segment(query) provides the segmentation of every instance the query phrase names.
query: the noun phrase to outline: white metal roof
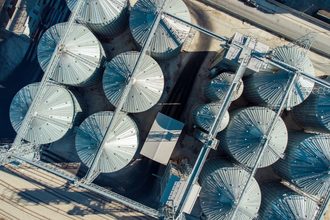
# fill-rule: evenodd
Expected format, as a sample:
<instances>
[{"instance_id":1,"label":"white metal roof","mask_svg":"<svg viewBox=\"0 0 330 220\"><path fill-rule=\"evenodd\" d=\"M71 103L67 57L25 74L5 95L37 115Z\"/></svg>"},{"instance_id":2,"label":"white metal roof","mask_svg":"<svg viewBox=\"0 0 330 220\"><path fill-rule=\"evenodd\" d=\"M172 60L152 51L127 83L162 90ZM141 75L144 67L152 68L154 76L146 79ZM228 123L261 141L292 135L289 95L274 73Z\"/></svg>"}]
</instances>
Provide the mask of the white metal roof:
<instances>
[{"instance_id":1,"label":"white metal roof","mask_svg":"<svg viewBox=\"0 0 330 220\"><path fill-rule=\"evenodd\" d=\"M59 47L60 59L58 64L56 67L52 77L55 81L65 84L79 86L85 84L94 77L98 68L100 67L104 52L102 47L98 40L88 28L79 24L74 24L72 29L65 41L63 45ZM60 40L61 36L63 36L66 30L66 23L59 23L49 28L44 34L40 40L38 47L38 59L41 67L45 71L50 60L53 54L57 44Z\"/></svg>"},{"instance_id":2,"label":"white metal roof","mask_svg":"<svg viewBox=\"0 0 330 220\"><path fill-rule=\"evenodd\" d=\"M138 147L138 129L134 121L130 117L123 113L119 113L121 114L117 121L113 122L115 123L114 129L111 132L110 138L105 141L104 149L99 162L100 170L103 173L115 172L123 168L130 163L133 158ZM107 129L113 116L113 112L109 111L105 111L103 112L99 112L92 115L85 119L77 131L76 140L76 149L79 156L83 163L89 167L90 167Z\"/></svg>"},{"instance_id":3,"label":"white metal roof","mask_svg":"<svg viewBox=\"0 0 330 220\"><path fill-rule=\"evenodd\" d=\"M162 71L157 62L152 57L145 55L138 71L133 78L133 84L125 103L124 102L123 110L131 113L142 112L147 110L154 106L159 100L163 92L164 86L164 79ZM125 87L126 87L128 79L132 73L134 67L140 53L131 51L120 54L112 59L106 66L105 72L103 78L103 87L106 96L113 105L117 106L117 105Z\"/></svg>"},{"instance_id":4,"label":"white metal roof","mask_svg":"<svg viewBox=\"0 0 330 220\"><path fill-rule=\"evenodd\" d=\"M52 85L46 85L44 89L43 97L33 113L31 125L27 132L26 136L23 138L31 142L39 144L44 144L53 142L63 137L72 126L73 119L75 114L75 108L73 99L71 93L63 87ZM26 86L19 91L15 96L10 107L10 119L14 129L18 131L33 99L37 92L39 83L35 83Z\"/></svg>"}]
</instances>

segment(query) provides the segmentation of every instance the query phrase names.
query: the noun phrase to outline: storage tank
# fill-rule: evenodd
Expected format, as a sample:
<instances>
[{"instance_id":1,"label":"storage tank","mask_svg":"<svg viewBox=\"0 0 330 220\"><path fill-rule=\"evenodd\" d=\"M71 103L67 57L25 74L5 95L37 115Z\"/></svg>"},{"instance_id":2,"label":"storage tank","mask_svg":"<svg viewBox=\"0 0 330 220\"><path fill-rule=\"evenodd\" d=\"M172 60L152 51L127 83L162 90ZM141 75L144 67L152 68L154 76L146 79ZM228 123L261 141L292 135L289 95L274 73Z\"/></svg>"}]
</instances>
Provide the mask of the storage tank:
<instances>
[{"instance_id":1,"label":"storage tank","mask_svg":"<svg viewBox=\"0 0 330 220\"><path fill-rule=\"evenodd\" d=\"M101 44L88 28L80 24L74 24L64 43L58 48L59 58L58 64L55 69L51 79L63 84L77 86L84 86L93 83L97 78L99 70L101 66L104 55L104 52ZM48 64L61 37L65 34L67 23L59 23L49 28L43 35L40 40L38 47L38 58L41 68L46 71Z\"/></svg>"},{"instance_id":2,"label":"storage tank","mask_svg":"<svg viewBox=\"0 0 330 220\"><path fill-rule=\"evenodd\" d=\"M202 128L206 131L210 130L214 122L216 117L219 112L222 105L221 103L209 103L211 104L207 104L201 105L194 109L193 114L193 119L195 124ZM219 123L217 130L217 132L224 130L227 126L229 122L229 114L227 110L221 123Z\"/></svg>"},{"instance_id":3,"label":"storage tank","mask_svg":"<svg viewBox=\"0 0 330 220\"><path fill-rule=\"evenodd\" d=\"M134 121L130 117L123 113L121 113L120 117L115 121L115 125L108 140L105 140L104 150L99 161L101 173L109 173L117 171L128 165L133 158L137 150L139 141L138 136L138 129ZM78 155L83 163L88 167L90 167L100 145L105 135L107 129L113 116L113 112L109 111L102 111L94 114L85 119L79 127L77 131L76 140L76 148Z\"/></svg>"},{"instance_id":4,"label":"storage tank","mask_svg":"<svg viewBox=\"0 0 330 220\"><path fill-rule=\"evenodd\" d=\"M235 77L235 74L228 72L224 72L212 79L206 86L204 91L205 95L209 100L214 101L224 100L225 97L227 92ZM244 87L242 79L240 79L239 84L235 92L234 93L232 100L236 100L242 95Z\"/></svg>"},{"instance_id":5,"label":"storage tank","mask_svg":"<svg viewBox=\"0 0 330 220\"><path fill-rule=\"evenodd\" d=\"M236 160L240 163L248 167L254 167L259 153L262 149L262 145L261 141L263 137L267 132L273 118L275 117L276 113L269 109L264 107L249 107L234 111L231 115L231 119L226 129L220 133L220 145ZM282 119L278 117L277 122L271 132L269 141L260 163L258 165L259 168L268 166L277 161L284 152L287 145L288 137L287 129Z\"/></svg>"},{"instance_id":6,"label":"storage tank","mask_svg":"<svg viewBox=\"0 0 330 220\"><path fill-rule=\"evenodd\" d=\"M301 126L305 129L309 130L314 131L329 133L330 131L330 89L323 87L319 85L316 85L311 95L307 99L306 101L299 105L294 108L292 112L293 119ZM325 79L330 82L330 78Z\"/></svg>"},{"instance_id":7,"label":"storage tank","mask_svg":"<svg viewBox=\"0 0 330 220\"><path fill-rule=\"evenodd\" d=\"M300 195L293 191L285 187L279 183L266 183L261 186L262 198L262 203L260 208L260 212L259 219L262 220L290 220L310 220L314 219L316 212L318 208L317 203L307 197Z\"/></svg>"},{"instance_id":8,"label":"storage tank","mask_svg":"<svg viewBox=\"0 0 330 220\"><path fill-rule=\"evenodd\" d=\"M151 41L150 46L150 50L151 56L157 59L167 59L176 56L180 51L182 46L190 31L190 27L163 13L161 20ZM153 24L157 14L157 10L162 6L163 1L155 0L139 0L132 9L130 15L129 24L131 32L135 41L139 47L143 46L148 38L148 34ZM188 22L191 22L190 14L186 5L182 0L167 0L163 8L164 12L174 15Z\"/></svg>"},{"instance_id":9,"label":"storage tank","mask_svg":"<svg viewBox=\"0 0 330 220\"><path fill-rule=\"evenodd\" d=\"M43 90L44 92L39 104L36 107L35 112L32 112L33 117L30 126L24 139L35 144L47 144L58 140L63 137L72 126L74 118L76 114L75 107L76 104L70 92L61 86L51 85L46 85ZM10 107L10 118L12 125L16 132L18 131L31 104L38 91L39 82L23 87L14 97Z\"/></svg>"},{"instance_id":10,"label":"storage tank","mask_svg":"<svg viewBox=\"0 0 330 220\"><path fill-rule=\"evenodd\" d=\"M306 192L320 197L324 196L330 189L330 135L320 134L318 135L299 132L300 133L290 133L288 145L284 159L280 159L273 167L275 172L285 179L291 182Z\"/></svg>"},{"instance_id":11,"label":"storage tank","mask_svg":"<svg viewBox=\"0 0 330 220\"><path fill-rule=\"evenodd\" d=\"M282 70L275 70L275 72L270 71L254 73L245 79L245 95L248 100L256 104L260 104L264 106L273 107L279 106L285 94L285 91L288 85L289 80L292 76L292 74ZM311 75L314 75L314 68L309 58L304 53L303 49L295 47L284 46L274 49L273 56L277 59L290 65L294 66ZM292 90L289 95L289 100L285 106L288 110L289 109L303 102L312 93L314 82L310 81L302 76L299 76Z\"/></svg>"},{"instance_id":12,"label":"storage tank","mask_svg":"<svg viewBox=\"0 0 330 220\"><path fill-rule=\"evenodd\" d=\"M78 22L84 24L94 32L98 35L102 37L106 37L113 36L123 30L124 30L127 24L128 8L128 0L115 0L117 1L109 0L90 0L85 2L78 16ZM69 8L72 11L77 4L77 0L66 0Z\"/></svg>"},{"instance_id":13,"label":"storage tank","mask_svg":"<svg viewBox=\"0 0 330 220\"><path fill-rule=\"evenodd\" d=\"M199 179L202 187L200 194L200 202L202 210L206 217L211 220L231 220L231 215L236 205L246 183L250 175L249 173L239 166L220 159L211 159L206 162L204 166ZM251 220L258 216L257 215L261 201L261 194L259 186L256 180L252 176L252 180L248 186L237 212L235 219L242 219Z\"/></svg>"},{"instance_id":14,"label":"storage tank","mask_svg":"<svg viewBox=\"0 0 330 220\"><path fill-rule=\"evenodd\" d=\"M157 104L163 92L164 86L164 78L162 70L156 61L148 55L145 55L138 71L134 77L132 86L123 107L123 110L130 113L136 113L145 111ZM106 96L112 105L117 106L121 96L133 71L136 62L140 54L141 53L132 51L119 54L109 62L105 64L105 70L103 78L103 88Z\"/></svg>"}]
</instances>

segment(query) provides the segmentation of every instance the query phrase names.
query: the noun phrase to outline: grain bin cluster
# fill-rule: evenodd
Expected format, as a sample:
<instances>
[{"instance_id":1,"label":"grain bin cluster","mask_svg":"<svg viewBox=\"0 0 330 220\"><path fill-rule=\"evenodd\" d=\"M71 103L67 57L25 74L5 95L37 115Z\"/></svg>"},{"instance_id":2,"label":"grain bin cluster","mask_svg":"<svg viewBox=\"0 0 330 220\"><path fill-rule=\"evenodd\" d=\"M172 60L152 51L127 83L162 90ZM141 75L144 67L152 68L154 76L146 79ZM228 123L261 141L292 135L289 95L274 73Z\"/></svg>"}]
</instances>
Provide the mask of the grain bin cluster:
<instances>
[{"instance_id":1,"label":"grain bin cluster","mask_svg":"<svg viewBox=\"0 0 330 220\"><path fill-rule=\"evenodd\" d=\"M38 46L38 60L43 71L49 69L49 61L55 52L59 60L50 79L56 83L45 86L40 104L33 114L31 125L24 139L35 144L48 144L59 140L71 131L75 131L75 151L84 165L90 169L101 143L105 143L99 162L100 173L113 174L131 166L142 144L139 125L135 120L136 115L147 112L157 105L163 96L166 85L164 69L160 65L164 60L173 58L178 55L190 31L189 27L172 18L169 14L173 14L186 21L191 21L188 9L181 0L168 0L163 7L165 11L151 41L149 52L143 58L140 66L136 67L140 52L129 50L107 57L102 44L104 39L111 40L128 28L132 35L132 40L140 50L147 39L157 11L162 5L162 0L139 0L129 11L127 1L94 0L86 2L66 39L61 45L57 45L65 32L68 23L60 23L48 29L42 37ZM216 130L219 143L217 153L227 158L210 159L205 165L199 178L202 187L200 195L200 206L206 219L230 219L238 201L242 201L236 214L236 219L312 219L318 205L314 201L277 183L266 184L253 177L242 199L240 196L253 168L271 168L278 177L291 183L303 192L321 198L330 190L329 169L330 159L329 144L330 126L329 91L323 89L299 75L284 107L287 112L302 130L294 132L288 129L286 118L278 117L273 127L269 129L278 107L285 93L291 75L275 67L268 67L259 72L251 73L243 78L234 92L232 99L235 103L244 103L225 112L223 119ZM235 76L234 70L225 70L212 75L201 89L203 101L189 111L194 127L205 133L210 131ZM38 89L38 84L31 84L21 89L13 99L10 111L10 117L14 130L18 130ZM90 113L82 121L77 115L83 111L84 100L73 92L76 88L80 91L95 85L100 87L112 108ZM296 67L302 71L314 74L313 66L309 58L297 47L282 46L274 49L271 57L278 62L284 62ZM113 121L115 111L123 94L128 95L119 116ZM77 0L66 0L71 11L75 7ZM112 121L114 127L106 137L106 133ZM258 164L258 157L264 146L265 150Z\"/></svg>"},{"instance_id":2,"label":"grain bin cluster","mask_svg":"<svg viewBox=\"0 0 330 220\"><path fill-rule=\"evenodd\" d=\"M75 135L75 147L77 155L86 167L90 167L101 143L104 143L104 149L99 161L101 173L115 173L130 164L136 155L141 143L138 126L131 113L139 113L148 111L157 104L162 96L165 87L164 74L159 64L160 60L173 58L179 54L183 44L191 28L166 15L162 16L161 21L152 40L149 51L143 58L137 70L135 66L140 55L139 51L125 51L107 58L104 42L108 42L129 30L132 35L132 41L136 43L136 48L142 48L155 18L154 14L161 5L161 1L154 0L150 1L141 0L130 10L128 0L92 0L83 2L83 5L77 15L76 23L73 24L67 34L68 22L56 24L45 31L40 39L37 49L37 56L41 69L45 72L51 69L50 82L39 90L42 94L40 103L32 114L32 121L24 139L35 144L49 144L60 140L68 133ZM10 118L13 128L18 131L39 88L39 83L34 83L23 88L17 93L12 102L10 109ZM80 93L96 86L100 87L104 92L104 97L114 107L95 112L91 111ZM178 16L190 22L190 15L188 9L181 0L169 0L164 7L164 11ZM114 123L110 136L104 140L106 132L111 122L116 108L130 80L132 84L121 112ZM65 0L70 11L74 11L78 0ZM59 61L54 65L50 65L50 61L55 57ZM136 75L131 77L134 70ZM65 36L65 41L60 40Z\"/></svg>"}]
</instances>

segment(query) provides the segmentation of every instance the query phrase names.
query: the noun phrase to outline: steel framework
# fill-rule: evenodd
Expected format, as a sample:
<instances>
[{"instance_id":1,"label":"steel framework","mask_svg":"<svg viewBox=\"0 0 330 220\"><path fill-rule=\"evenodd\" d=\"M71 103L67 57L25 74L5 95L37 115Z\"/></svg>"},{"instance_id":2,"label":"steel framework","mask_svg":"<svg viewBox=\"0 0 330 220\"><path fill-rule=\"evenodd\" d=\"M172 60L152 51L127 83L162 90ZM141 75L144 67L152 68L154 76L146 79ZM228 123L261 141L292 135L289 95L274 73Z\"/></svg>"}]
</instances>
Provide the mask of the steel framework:
<instances>
[{"instance_id":1,"label":"steel framework","mask_svg":"<svg viewBox=\"0 0 330 220\"><path fill-rule=\"evenodd\" d=\"M66 179L76 185L83 188L97 193L119 202L131 208L153 217L158 218L162 216L160 212L137 202L110 191L92 183L99 173L98 160L103 150L103 143L106 139L109 132L107 132L102 142L94 159L91 167L84 178L79 180L76 176L69 175L63 170L53 165L47 164L37 160L29 160L23 156L28 153L39 152L39 147L25 142L24 139L26 132L30 125L33 114L43 94L43 90L46 84L55 83L51 78L63 49L63 43L70 31L84 2L83 0L79 0L69 19L66 32L58 44L42 79L37 94L30 107L24 119L11 148L0 156L1 165L15 160L19 160L40 168ZM245 185L240 198L245 192L246 186L251 180L255 173L257 165L262 157L266 146L269 140L269 134L282 112L285 103L297 77L300 75L325 87L330 88L330 83L309 75L310 74L300 71L297 67L291 66L281 61L256 52L244 46L234 43L232 44L242 49L243 58L236 72L235 77L226 94L224 101L208 134L204 145L201 150L188 179L188 183L179 206L176 212L177 220L182 216L182 210L189 194L192 186L197 181L198 177L211 149L217 144L216 135L216 129L223 118L231 103L232 97L239 81L243 76L250 58L253 57L293 74L288 84L285 96L283 98L281 104L277 109L277 114L273 119L267 133L261 142L262 149L259 154L256 164L250 173L250 177ZM169 16L186 25L217 40L224 42L229 46L230 40L224 37L172 15L164 12L162 10L166 0L164 0L162 6L157 10L155 19L152 26L149 31L149 35L136 62L131 76L127 81L127 85L121 97L111 122L107 130L108 131L113 128L113 121L115 121L122 108L132 85L132 80L140 64L143 57L148 51L150 42L157 27L158 27L161 16ZM330 200L330 191L322 200L320 209L315 220L320 220L325 212ZM231 219L235 219L236 209L232 213ZM310 48L307 45L305 49ZM239 206L239 202L236 207Z\"/></svg>"}]
</instances>

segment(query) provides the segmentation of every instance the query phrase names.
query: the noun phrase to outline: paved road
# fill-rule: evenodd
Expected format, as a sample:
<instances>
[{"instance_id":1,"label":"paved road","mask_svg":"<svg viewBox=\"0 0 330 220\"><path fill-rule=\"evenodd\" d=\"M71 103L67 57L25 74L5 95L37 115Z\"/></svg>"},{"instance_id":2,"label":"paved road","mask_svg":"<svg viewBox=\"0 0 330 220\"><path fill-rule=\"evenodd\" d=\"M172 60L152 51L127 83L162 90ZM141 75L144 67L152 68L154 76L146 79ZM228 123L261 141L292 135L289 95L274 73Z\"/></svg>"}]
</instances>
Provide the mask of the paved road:
<instances>
[{"instance_id":1,"label":"paved road","mask_svg":"<svg viewBox=\"0 0 330 220\"><path fill-rule=\"evenodd\" d=\"M287 11L283 9L273 5L263 0L258 1L264 11L268 11L270 13L259 11L261 10L244 5L243 3L236 0L200 0L203 2L215 8L228 12L248 21L267 30L277 34L290 40L295 40L308 33L311 32L315 33L315 40L313 44L311 49L315 52L327 57L330 58L330 31L321 28L313 24L307 22L297 17L292 15Z\"/></svg>"}]
</instances>

